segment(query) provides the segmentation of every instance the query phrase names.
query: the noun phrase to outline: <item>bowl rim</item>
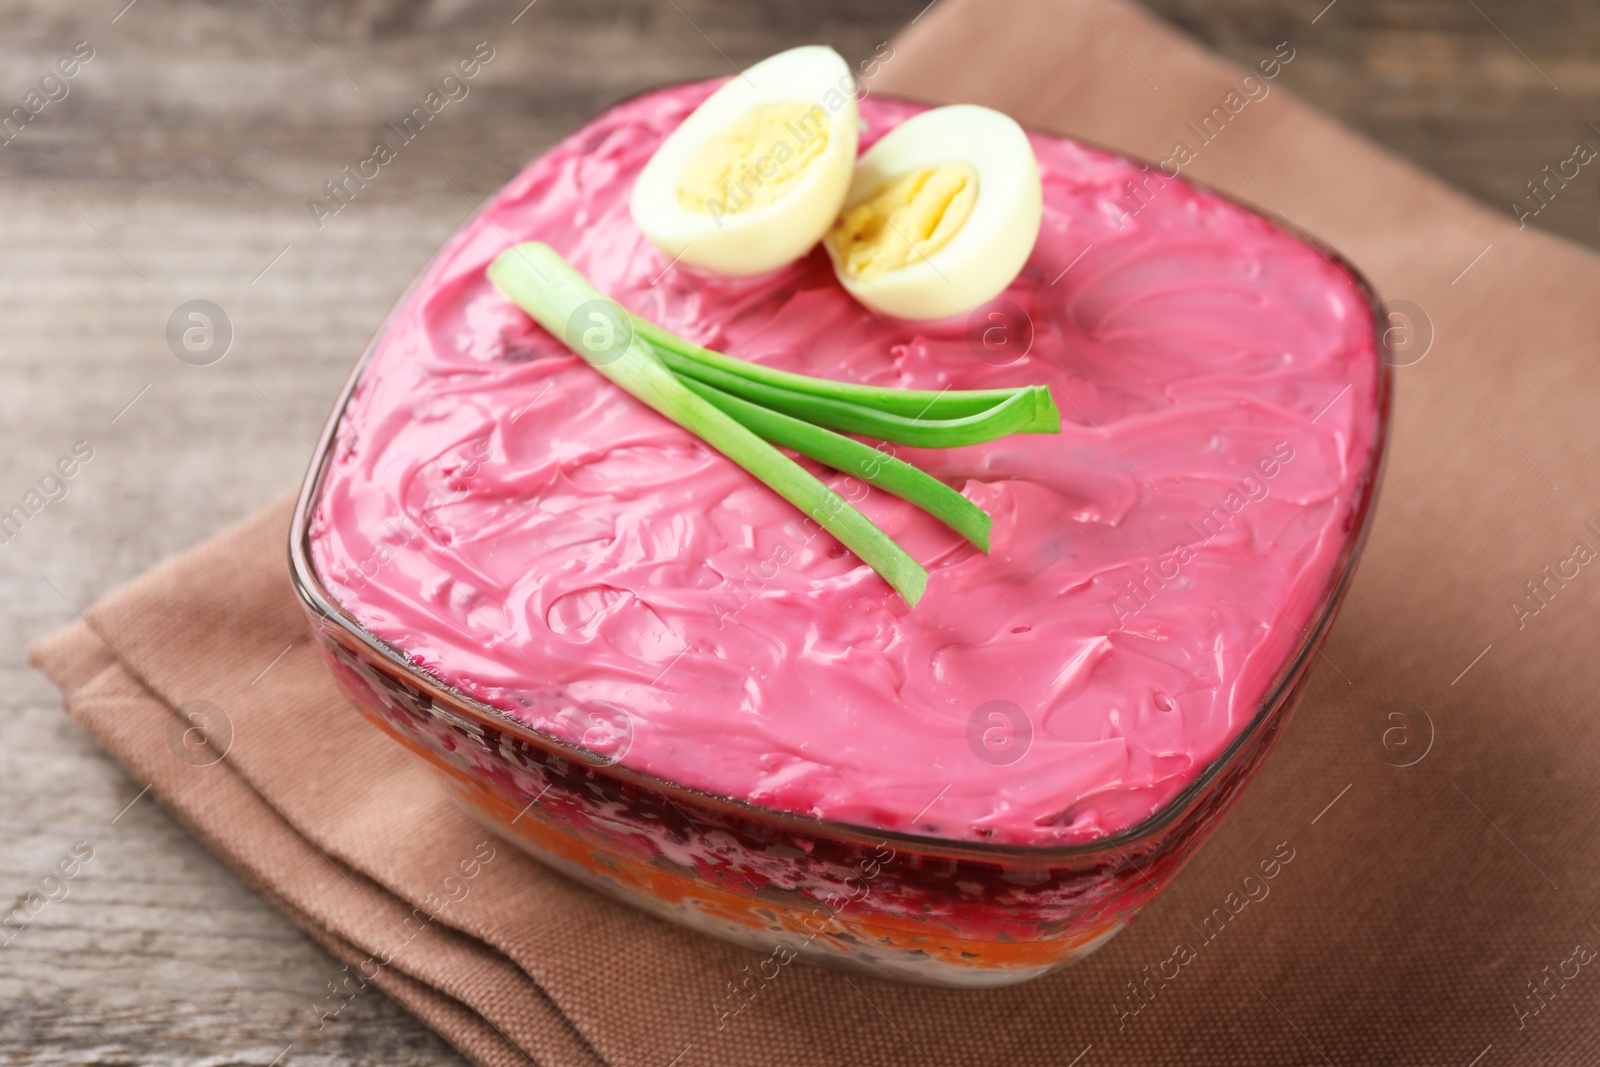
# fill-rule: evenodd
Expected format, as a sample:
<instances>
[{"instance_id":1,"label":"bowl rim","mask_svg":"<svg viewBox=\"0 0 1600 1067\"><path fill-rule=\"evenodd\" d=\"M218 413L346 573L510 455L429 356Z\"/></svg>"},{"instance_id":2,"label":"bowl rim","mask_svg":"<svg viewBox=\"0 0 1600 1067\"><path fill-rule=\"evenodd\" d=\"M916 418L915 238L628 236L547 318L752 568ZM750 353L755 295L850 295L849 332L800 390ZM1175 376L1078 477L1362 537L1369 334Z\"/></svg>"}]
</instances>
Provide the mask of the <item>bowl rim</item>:
<instances>
[{"instance_id":1,"label":"bowl rim","mask_svg":"<svg viewBox=\"0 0 1600 1067\"><path fill-rule=\"evenodd\" d=\"M436 702L560 758L572 760L651 791L768 824L778 823L799 834L820 838L899 844L916 853L993 861L1058 862L1114 853L1127 860L1126 847L1153 839L1170 829L1217 781L1274 714L1316 655L1348 590L1372 526L1390 440L1393 392L1387 309L1371 282L1342 254L1305 233L1290 221L1188 177L1168 175L1151 161L1091 141L1023 124L1025 132L1067 140L1161 173L1163 177L1236 206L1316 251L1349 277L1366 301L1372 315L1377 352L1374 397L1375 433L1362 484L1350 508L1360 522L1348 537L1299 641L1271 681L1255 713L1195 777L1157 809L1126 827L1079 842L1037 845L945 837L826 819L704 790L618 763L598 763L589 750L536 730L507 711L467 695L414 663L401 651L367 629L326 589L312 562L310 520L346 410L368 364L399 313L455 240L527 167L616 106L672 89L721 83L721 78L669 83L622 97L543 150L492 194L443 241L393 304L369 339L346 380L320 434L296 501L287 543L291 582L301 605L386 662ZM883 99L925 107L938 106L897 95L872 93Z\"/></svg>"}]
</instances>

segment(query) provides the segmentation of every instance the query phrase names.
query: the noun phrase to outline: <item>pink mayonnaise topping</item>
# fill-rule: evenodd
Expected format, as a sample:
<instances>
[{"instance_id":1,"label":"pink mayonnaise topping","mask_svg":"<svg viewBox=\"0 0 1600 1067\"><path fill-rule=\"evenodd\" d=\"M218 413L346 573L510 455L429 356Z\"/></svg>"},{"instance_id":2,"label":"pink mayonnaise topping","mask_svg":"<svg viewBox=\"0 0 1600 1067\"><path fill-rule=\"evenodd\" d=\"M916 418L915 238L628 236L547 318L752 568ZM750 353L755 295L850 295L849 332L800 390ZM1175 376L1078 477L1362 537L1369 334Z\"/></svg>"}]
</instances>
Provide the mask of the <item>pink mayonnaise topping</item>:
<instances>
[{"instance_id":1,"label":"pink mayonnaise topping","mask_svg":"<svg viewBox=\"0 0 1600 1067\"><path fill-rule=\"evenodd\" d=\"M1252 718L1327 588L1347 539L1376 438L1377 357L1371 308L1355 281L1316 250L1235 205L1069 140L1034 136L1046 198L1043 229L1029 264L1005 296L1032 318L1032 346L1020 360L979 359L983 325L935 328L881 320L845 295L821 251L773 276L751 280L706 279L669 265L632 224L626 204L633 179L659 142L714 86L707 83L646 95L606 113L525 170L451 242L392 316L345 411L311 529L314 565L330 590L364 625L440 678L548 733L619 755L623 764L701 789L832 820L960 838L1040 844L1082 841L1135 823L1175 797ZM993 551L986 557L914 507L833 472L825 476L932 572L924 600L911 610L863 563L738 467L611 385L497 294L483 271L509 240L546 240L620 303L704 345L776 367L853 381L933 390L1048 383L1064 416L1064 432L938 452L897 447L897 454L956 486L994 516ZM920 107L867 98L865 146Z\"/></svg>"}]
</instances>

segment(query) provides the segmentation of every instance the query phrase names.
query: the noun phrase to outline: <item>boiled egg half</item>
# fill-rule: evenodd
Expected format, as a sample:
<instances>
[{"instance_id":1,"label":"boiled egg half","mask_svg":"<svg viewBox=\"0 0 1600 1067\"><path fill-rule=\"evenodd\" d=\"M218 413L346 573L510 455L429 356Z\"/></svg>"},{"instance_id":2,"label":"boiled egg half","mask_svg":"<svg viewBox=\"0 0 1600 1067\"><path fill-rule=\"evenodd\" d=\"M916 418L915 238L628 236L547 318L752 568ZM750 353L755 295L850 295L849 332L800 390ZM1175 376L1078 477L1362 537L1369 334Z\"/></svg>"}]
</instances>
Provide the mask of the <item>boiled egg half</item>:
<instances>
[{"instance_id":1,"label":"boiled egg half","mask_svg":"<svg viewBox=\"0 0 1600 1067\"><path fill-rule=\"evenodd\" d=\"M859 117L854 80L846 60L830 48L809 45L780 53L748 68L711 95L669 135L642 170L631 193L630 210L637 227L671 260L727 275L761 274L792 262L810 251L834 221L847 195L858 144Z\"/></svg>"},{"instance_id":2,"label":"boiled egg half","mask_svg":"<svg viewBox=\"0 0 1600 1067\"><path fill-rule=\"evenodd\" d=\"M1042 185L1037 161L1026 134L1014 120L999 112L972 104L936 108L914 116L887 133L862 156L852 178L852 192L824 241L841 284L860 302L884 315L913 320L940 319L967 313L1002 292L1019 274L1038 238L1042 215Z\"/></svg>"}]
</instances>

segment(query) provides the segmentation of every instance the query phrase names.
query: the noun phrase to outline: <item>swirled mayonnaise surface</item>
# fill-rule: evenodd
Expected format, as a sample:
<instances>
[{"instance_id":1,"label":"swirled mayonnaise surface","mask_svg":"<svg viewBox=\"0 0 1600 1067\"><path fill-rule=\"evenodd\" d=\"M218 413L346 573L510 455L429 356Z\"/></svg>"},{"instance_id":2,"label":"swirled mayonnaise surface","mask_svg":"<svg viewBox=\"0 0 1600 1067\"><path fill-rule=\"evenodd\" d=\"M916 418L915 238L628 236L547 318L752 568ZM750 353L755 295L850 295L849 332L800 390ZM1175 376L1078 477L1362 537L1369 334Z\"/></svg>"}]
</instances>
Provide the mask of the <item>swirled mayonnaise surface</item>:
<instances>
[{"instance_id":1,"label":"swirled mayonnaise surface","mask_svg":"<svg viewBox=\"0 0 1600 1067\"><path fill-rule=\"evenodd\" d=\"M630 186L654 148L714 87L702 83L650 94L615 107L532 164L451 240L390 318L345 409L312 523L313 564L333 595L367 627L435 676L537 728L687 786L832 820L965 839L1044 845L1087 840L1138 823L1189 784L1253 718L1318 608L1349 538L1378 437L1378 358L1372 308L1356 280L1314 248L1236 205L1108 153L1052 136L1032 136L1045 187L1043 230L1026 268L998 302L953 325L905 324L873 315L843 292L822 249L771 276L720 280L670 265L629 220ZM545 240L624 306L696 342L763 364L840 380L933 390L1048 383L1063 415L1063 431L946 450L892 449L957 488L994 517L992 553L985 555L909 504L808 463L930 569L927 593L914 610L833 538L725 458L615 387L504 299L485 278L485 266L512 241ZM864 147L921 108L866 98Z\"/></svg>"}]
</instances>

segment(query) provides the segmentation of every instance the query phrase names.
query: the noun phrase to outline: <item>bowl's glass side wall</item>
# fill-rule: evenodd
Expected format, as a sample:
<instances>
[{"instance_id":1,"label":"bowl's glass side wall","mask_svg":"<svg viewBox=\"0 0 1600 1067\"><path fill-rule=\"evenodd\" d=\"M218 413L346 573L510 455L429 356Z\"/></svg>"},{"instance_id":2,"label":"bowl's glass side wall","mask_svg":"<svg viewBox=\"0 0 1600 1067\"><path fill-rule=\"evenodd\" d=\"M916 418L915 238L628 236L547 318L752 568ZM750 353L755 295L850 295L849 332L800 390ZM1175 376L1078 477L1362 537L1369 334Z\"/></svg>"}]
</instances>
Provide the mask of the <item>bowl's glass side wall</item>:
<instances>
[{"instance_id":1,"label":"bowl's glass side wall","mask_svg":"<svg viewBox=\"0 0 1600 1067\"><path fill-rule=\"evenodd\" d=\"M1346 520L1346 544L1300 645L1241 735L1175 799L1133 828L1087 844L1033 848L927 838L815 820L689 789L548 738L442 684L364 628L330 596L309 562L309 523L344 400L337 406L308 474L291 532L291 571L315 638L341 689L368 718L423 761L478 820L551 866L658 915L765 952L764 970L798 958L918 982L973 986L1021 981L1087 955L1117 932L1174 877L1236 801L1271 751L1304 690L1310 667L1349 585L1372 518L1388 438L1392 373L1386 361L1380 368L1376 401L1378 432L1363 487ZM1373 301L1379 336L1386 320Z\"/></svg>"},{"instance_id":2,"label":"bowl's glass side wall","mask_svg":"<svg viewBox=\"0 0 1600 1067\"><path fill-rule=\"evenodd\" d=\"M1275 743L1304 686L1306 664L1202 793L1157 832L1139 839L1078 852L999 850L864 834L682 794L673 797L596 758L592 763L529 742L470 705L455 701L378 657L315 612L310 613L317 642L341 688L369 719L426 763L481 822L552 866L657 914L773 954L778 966L796 957L916 981L963 985L998 984L1025 979L1087 954L1117 931L1176 874L1231 806Z\"/></svg>"}]
</instances>

